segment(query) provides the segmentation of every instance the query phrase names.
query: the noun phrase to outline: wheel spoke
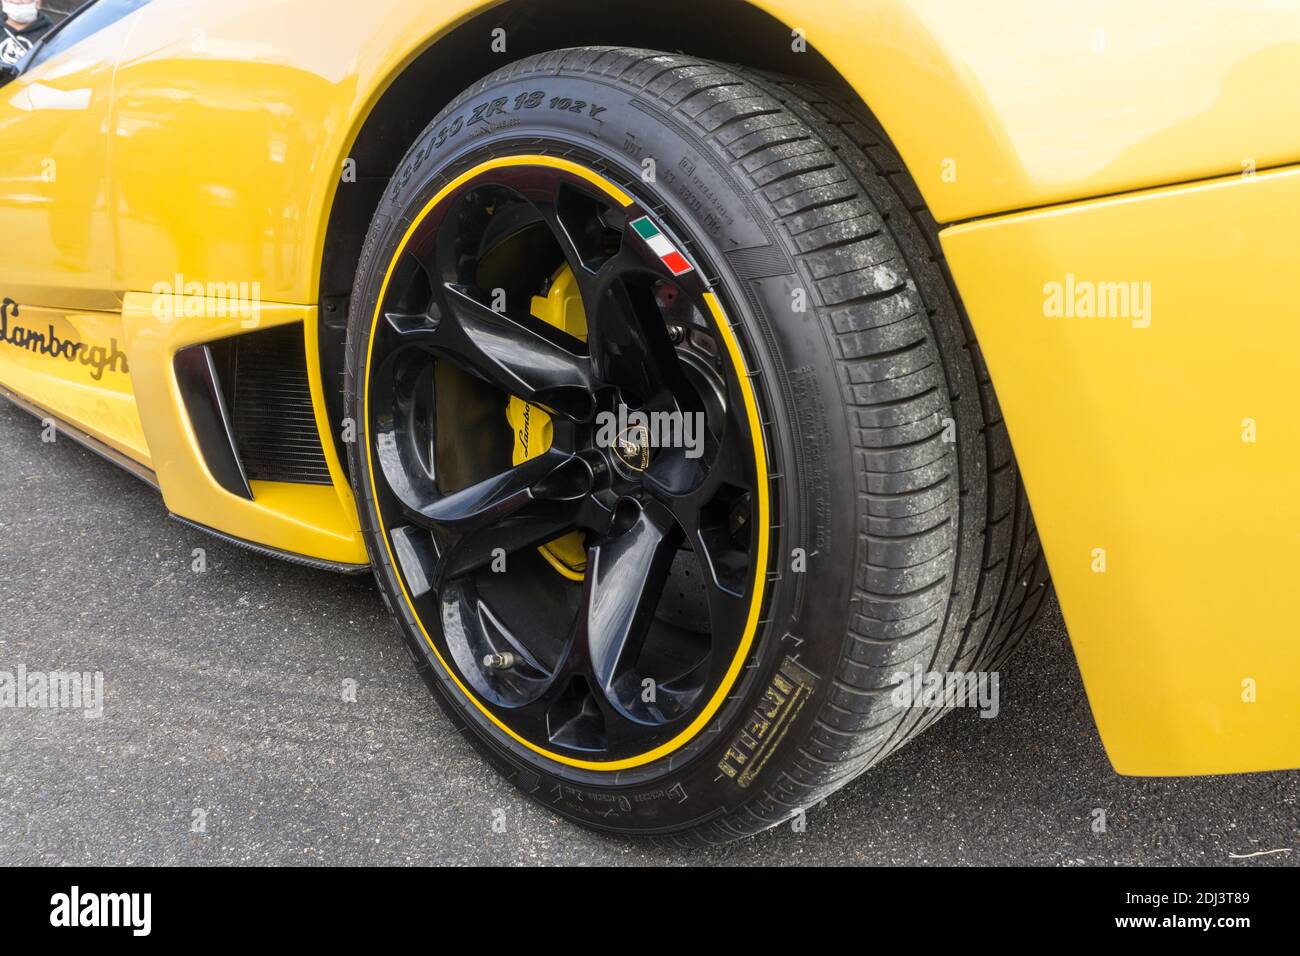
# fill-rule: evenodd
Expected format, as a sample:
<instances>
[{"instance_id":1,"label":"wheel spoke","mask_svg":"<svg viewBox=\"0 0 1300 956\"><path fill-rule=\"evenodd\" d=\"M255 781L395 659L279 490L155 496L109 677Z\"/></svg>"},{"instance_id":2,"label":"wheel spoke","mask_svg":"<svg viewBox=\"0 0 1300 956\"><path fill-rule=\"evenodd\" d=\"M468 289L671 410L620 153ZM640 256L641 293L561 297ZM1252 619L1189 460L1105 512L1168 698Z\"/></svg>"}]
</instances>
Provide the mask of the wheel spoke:
<instances>
[{"instance_id":1,"label":"wheel spoke","mask_svg":"<svg viewBox=\"0 0 1300 956\"><path fill-rule=\"evenodd\" d=\"M496 310L478 299L469 287L450 283L444 286L438 318L391 314L386 317L400 344L424 348L519 398L543 406L576 421L588 421L593 414L591 362L576 339L531 316Z\"/></svg>"},{"instance_id":2,"label":"wheel spoke","mask_svg":"<svg viewBox=\"0 0 1300 956\"><path fill-rule=\"evenodd\" d=\"M591 468L579 457L551 451L498 475L464 489L421 504L403 503L410 520L432 531L438 563L433 586L490 564L496 558L549 541L569 531L581 520L591 484Z\"/></svg>"},{"instance_id":3,"label":"wheel spoke","mask_svg":"<svg viewBox=\"0 0 1300 956\"><path fill-rule=\"evenodd\" d=\"M593 279L595 307L588 307L588 340L593 362L602 381L617 386L641 407L671 407L671 393L680 373L667 329L660 316L654 312L650 290L630 285L618 278L618 260L605 267L611 274L603 273Z\"/></svg>"},{"instance_id":4,"label":"wheel spoke","mask_svg":"<svg viewBox=\"0 0 1300 956\"><path fill-rule=\"evenodd\" d=\"M618 676L634 664L652 619L681 538L678 526L668 511L652 504L641 511L634 524L624 533L590 548L583 605L578 622L581 638L585 640L596 690L609 695Z\"/></svg>"},{"instance_id":5,"label":"wheel spoke","mask_svg":"<svg viewBox=\"0 0 1300 956\"><path fill-rule=\"evenodd\" d=\"M427 364L419 353L409 350L400 350L386 356L376 375L373 395L382 396L386 403L381 403L375 414L375 453L385 482L404 509L416 509L435 492L432 478L425 468L416 446L431 446L434 438L434 425L417 402L417 392L426 378Z\"/></svg>"},{"instance_id":6,"label":"wheel spoke","mask_svg":"<svg viewBox=\"0 0 1300 956\"><path fill-rule=\"evenodd\" d=\"M668 463L646 479L646 488L655 501L672 514L698 559L703 572L714 633L724 633L742 624L743 601L752 586L748 539L753 530L745 525L754 516L745 503L753 499L742 469L729 466L696 471L697 465L679 454L674 458L662 458L654 464ZM689 484L697 474L701 476L698 484ZM682 490L674 490L674 481Z\"/></svg>"},{"instance_id":7,"label":"wheel spoke","mask_svg":"<svg viewBox=\"0 0 1300 956\"><path fill-rule=\"evenodd\" d=\"M544 732L553 741L581 733L582 727L597 727L602 749L629 745L647 722L645 713L638 713L633 697L641 692L633 669L654 615L682 535L669 513L652 502L623 533L608 537L588 549L588 563L579 606L565 649L551 675L545 691L513 714L518 723ZM575 703L572 690L585 686L591 695Z\"/></svg>"},{"instance_id":8,"label":"wheel spoke","mask_svg":"<svg viewBox=\"0 0 1300 956\"><path fill-rule=\"evenodd\" d=\"M476 582L468 577L447 582L441 596L444 615L443 626L455 636L448 643L451 653L461 670L480 692L498 701L535 699L546 692L551 682L551 676L543 661L539 660L527 643L496 615L482 599ZM511 666L486 669L482 665L485 657L508 654L512 657Z\"/></svg>"},{"instance_id":9,"label":"wheel spoke","mask_svg":"<svg viewBox=\"0 0 1300 956\"><path fill-rule=\"evenodd\" d=\"M687 448L667 448L661 451L647 470L644 478L646 490L665 504L678 497L688 497L699 508L722 487L728 485L751 491L746 462L752 458L752 450L747 443L748 425L740 418L739 397L731 400L719 427L707 423L702 453L690 458ZM669 504L676 511L682 504ZM688 414L692 409L683 408Z\"/></svg>"},{"instance_id":10,"label":"wheel spoke","mask_svg":"<svg viewBox=\"0 0 1300 956\"><path fill-rule=\"evenodd\" d=\"M675 384L679 373L676 357L666 328L650 297L647 280L655 276L672 279L672 274L629 224L642 214L636 208L611 210L609 205L569 183L554 180L549 189L536 186L522 190L542 221L549 227L577 282L587 320L589 348L596 377L602 382L625 390L647 406L669 407L667 386ZM640 289L624 281L633 274L641 276Z\"/></svg>"}]
</instances>

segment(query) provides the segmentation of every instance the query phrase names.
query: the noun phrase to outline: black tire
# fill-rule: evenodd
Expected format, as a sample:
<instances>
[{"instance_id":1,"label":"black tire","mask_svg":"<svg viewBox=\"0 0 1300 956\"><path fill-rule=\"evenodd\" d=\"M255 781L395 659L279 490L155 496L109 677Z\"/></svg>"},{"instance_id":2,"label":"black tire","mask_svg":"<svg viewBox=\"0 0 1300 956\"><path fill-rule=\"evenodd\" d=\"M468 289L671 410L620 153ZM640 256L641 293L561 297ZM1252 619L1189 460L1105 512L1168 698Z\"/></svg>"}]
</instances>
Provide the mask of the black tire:
<instances>
[{"instance_id":1,"label":"black tire","mask_svg":"<svg viewBox=\"0 0 1300 956\"><path fill-rule=\"evenodd\" d=\"M361 375L387 268L412 217L443 184L484 158L525 151L566 156L622 186L679 228L683 243L728 302L764 420L772 507L770 563L761 625L732 693L705 730L673 754L617 774L565 766L520 746L476 712L422 637L380 534L365 442L350 445L351 473L375 572L413 657L447 713L516 785L556 812L599 830L663 837L689 845L723 842L773 826L821 800L929 726L944 710L903 708L890 699L899 672L919 663L925 671L995 671L1029 628L1048 593L1045 564L992 385L944 262L934 224L901 161L872 117L848 95L797 81L684 56L621 48L582 48L552 52L512 63L480 81L441 112L402 163L369 229L352 296L346 383L348 413L359 423L370 413ZM807 554L806 574L791 571L796 548ZM647 156L657 163L656 183L640 176ZM515 110L540 90L541 109ZM796 310L796 290L805 290L807 310ZM583 104L581 112L546 105Z\"/></svg>"}]
</instances>

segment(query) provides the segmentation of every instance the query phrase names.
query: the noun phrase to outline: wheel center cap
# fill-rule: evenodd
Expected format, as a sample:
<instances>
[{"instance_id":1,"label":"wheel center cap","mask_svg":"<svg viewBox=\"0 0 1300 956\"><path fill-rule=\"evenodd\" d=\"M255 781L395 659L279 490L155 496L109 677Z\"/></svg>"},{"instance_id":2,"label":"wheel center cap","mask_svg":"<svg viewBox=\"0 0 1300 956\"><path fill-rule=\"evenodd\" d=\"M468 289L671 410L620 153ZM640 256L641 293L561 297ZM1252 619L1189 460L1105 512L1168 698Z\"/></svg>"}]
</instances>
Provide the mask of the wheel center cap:
<instances>
[{"instance_id":1,"label":"wheel center cap","mask_svg":"<svg viewBox=\"0 0 1300 956\"><path fill-rule=\"evenodd\" d=\"M636 424L628 427L619 434L613 444L613 456L617 464L632 477L639 477L649 465L651 448L648 428L643 424Z\"/></svg>"}]
</instances>

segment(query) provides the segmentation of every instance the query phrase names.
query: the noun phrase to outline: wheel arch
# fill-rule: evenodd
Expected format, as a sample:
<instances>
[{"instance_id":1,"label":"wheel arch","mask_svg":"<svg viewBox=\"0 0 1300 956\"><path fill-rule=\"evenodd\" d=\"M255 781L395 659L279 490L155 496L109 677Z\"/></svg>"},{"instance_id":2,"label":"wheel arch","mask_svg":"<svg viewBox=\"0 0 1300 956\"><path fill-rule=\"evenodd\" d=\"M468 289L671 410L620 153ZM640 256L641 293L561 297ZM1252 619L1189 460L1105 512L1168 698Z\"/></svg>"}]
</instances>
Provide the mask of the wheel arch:
<instances>
[{"instance_id":1,"label":"wheel arch","mask_svg":"<svg viewBox=\"0 0 1300 956\"><path fill-rule=\"evenodd\" d=\"M568 0L562 19L534 0L510 0L474 7L457 24L412 50L377 86L366 108L354 121L355 132L337 166L352 161L357 180L336 185L321 238L319 282L319 351L324 380L342 383L348 298L374 208L401 160L430 121L464 89L493 70L531 55L561 48L588 45L632 46L681 52L693 56L773 69L804 78L848 84L810 43L806 52L795 52L792 45L794 26L749 0L668 0L652 9L597 0ZM686 15L729 24L729 30L689 35L690 42L683 46L680 22ZM344 418L340 389L329 390L329 418L338 429ZM506 52L495 56L486 53L496 28L505 30Z\"/></svg>"}]
</instances>

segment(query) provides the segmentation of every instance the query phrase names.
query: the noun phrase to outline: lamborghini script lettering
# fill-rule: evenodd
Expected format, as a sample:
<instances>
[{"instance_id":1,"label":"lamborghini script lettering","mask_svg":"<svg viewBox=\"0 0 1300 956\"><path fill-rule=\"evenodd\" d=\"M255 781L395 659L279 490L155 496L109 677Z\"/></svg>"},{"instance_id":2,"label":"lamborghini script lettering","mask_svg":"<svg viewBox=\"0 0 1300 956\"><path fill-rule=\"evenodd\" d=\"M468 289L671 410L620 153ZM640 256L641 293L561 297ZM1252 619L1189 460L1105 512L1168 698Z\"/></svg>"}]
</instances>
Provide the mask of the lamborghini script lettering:
<instances>
[{"instance_id":1,"label":"lamborghini script lettering","mask_svg":"<svg viewBox=\"0 0 1300 956\"><path fill-rule=\"evenodd\" d=\"M69 362L77 362L91 369L90 377L98 382L107 371L127 373L129 369L126 355L118 347L116 338L111 339L108 347L63 339L57 335L53 325L49 325L46 331L40 331L11 322L20 317L20 308L14 300L6 297L0 305L0 342L11 346L47 356L62 358Z\"/></svg>"}]
</instances>

